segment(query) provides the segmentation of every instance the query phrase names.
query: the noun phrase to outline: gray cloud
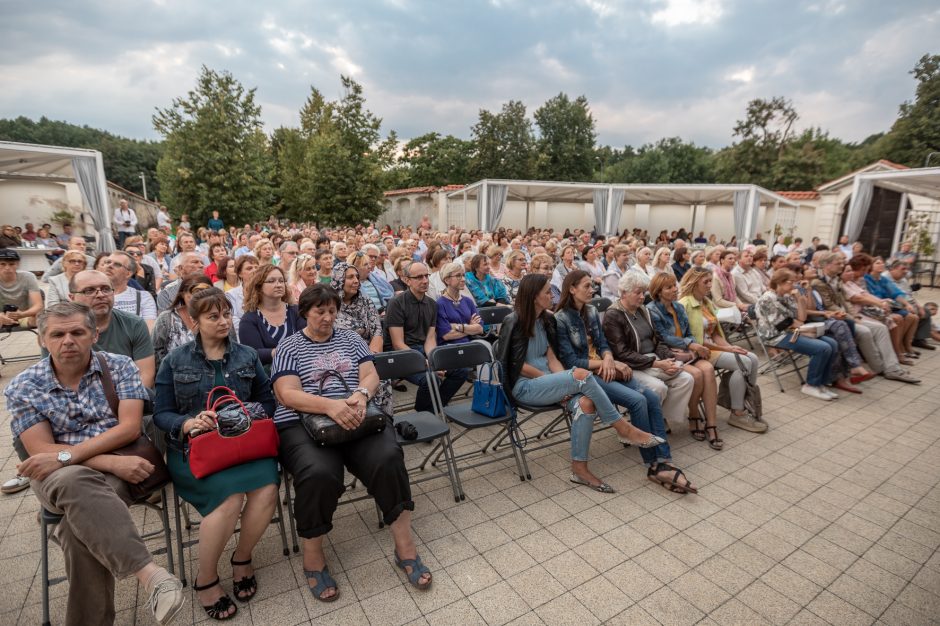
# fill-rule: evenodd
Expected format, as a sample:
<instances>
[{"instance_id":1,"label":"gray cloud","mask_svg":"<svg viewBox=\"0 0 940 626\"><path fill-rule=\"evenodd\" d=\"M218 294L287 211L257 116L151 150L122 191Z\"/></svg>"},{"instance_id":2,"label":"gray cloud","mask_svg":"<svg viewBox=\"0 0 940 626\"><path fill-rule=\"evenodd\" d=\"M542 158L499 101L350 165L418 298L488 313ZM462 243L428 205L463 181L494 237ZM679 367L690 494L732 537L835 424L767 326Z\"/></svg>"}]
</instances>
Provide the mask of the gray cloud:
<instances>
[{"instance_id":1,"label":"gray cloud","mask_svg":"<svg viewBox=\"0 0 940 626\"><path fill-rule=\"evenodd\" d=\"M328 97L339 97L339 73L351 74L364 85L368 106L404 139L432 130L468 137L479 108L496 109L509 98L523 100L531 111L558 92L587 95L597 120L601 143L636 145L674 134L712 147L729 144L733 125L751 98L782 95L793 99L803 126L819 126L849 141L888 129L901 102L913 96L914 82L907 73L932 42L940 41L940 10L929 0L883 3L872 0L807 0L783 3L755 3L744 0L595 0L535 2L500 0L449 3L407 0L361 3L301 2L190 2L163 0L146 3L93 3L39 2L3 10L0 35L6 44L0 62L0 116L45 116L99 127L132 137L155 138L150 119L155 107L163 107L192 88L200 65L229 70L247 87L256 87L268 128L297 123L297 112L313 84Z\"/></svg>"}]
</instances>

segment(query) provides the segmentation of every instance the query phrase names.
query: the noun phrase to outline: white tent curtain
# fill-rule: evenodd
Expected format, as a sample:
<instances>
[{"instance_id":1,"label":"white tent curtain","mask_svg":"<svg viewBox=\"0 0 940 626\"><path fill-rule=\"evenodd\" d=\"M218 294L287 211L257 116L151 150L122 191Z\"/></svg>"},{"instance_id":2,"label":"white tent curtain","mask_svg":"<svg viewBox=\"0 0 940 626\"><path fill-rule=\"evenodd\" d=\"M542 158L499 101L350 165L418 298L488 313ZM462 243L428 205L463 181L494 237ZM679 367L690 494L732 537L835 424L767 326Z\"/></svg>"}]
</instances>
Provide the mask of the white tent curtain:
<instances>
[{"instance_id":1,"label":"white tent curtain","mask_svg":"<svg viewBox=\"0 0 940 626\"><path fill-rule=\"evenodd\" d=\"M622 213L625 189L613 189L611 192L610 205L607 209L608 219L608 226L606 236L614 235L618 233Z\"/></svg>"},{"instance_id":2,"label":"white tent curtain","mask_svg":"<svg viewBox=\"0 0 940 626\"><path fill-rule=\"evenodd\" d=\"M746 238L738 244L742 247L754 238L757 231L760 210L761 198L760 194L756 188L752 188L750 198L751 209L749 222L747 226Z\"/></svg>"},{"instance_id":3,"label":"white tent curtain","mask_svg":"<svg viewBox=\"0 0 940 626\"><path fill-rule=\"evenodd\" d=\"M607 213L608 189L595 189L593 192L593 207L595 218L595 234L607 234Z\"/></svg>"},{"instance_id":4,"label":"white tent curtain","mask_svg":"<svg viewBox=\"0 0 940 626\"><path fill-rule=\"evenodd\" d=\"M869 208L873 192L872 182L868 180L860 179L856 177L850 204L843 234L847 235L851 243L857 241L861 233Z\"/></svg>"},{"instance_id":5,"label":"white tent curtain","mask_svg":"<svg viewBox=\"0 0 940 626\"><path fill-rule=\"evenodd\" d=\"M115 248L110 221L109 208L104 202L99 192L97 161L95 157L73 157L71 161L75 180L85 204L91 214L94 226L98 234L97 251L112 252Z\"/></svg>"},{"instance_id":6,"label":"white tent curtain","mask_svg":"<svg viewBox=\"0 0 940 626\"><path fill-rule=\"evenodd\" d=\"M508 193L508 186L504 184L487 184L485 203L480 209L479 221L482 231L486 232L490 232L494 231L498 228L505 205Z\"/></svg>"},{"instance_id":7,"label":"white tent curtain","mask_svg":"<svg viewBox=\"0 0 940 626\"><path fill-rule=\"evenodd\" d=\"M735 191L733 194L733 212L734 230L739 246L743 247L747 242L747 233L745 232L747 221L747 210L748 206L747 202L749 193L748 191Z\"/></svg>"}]
</instances>

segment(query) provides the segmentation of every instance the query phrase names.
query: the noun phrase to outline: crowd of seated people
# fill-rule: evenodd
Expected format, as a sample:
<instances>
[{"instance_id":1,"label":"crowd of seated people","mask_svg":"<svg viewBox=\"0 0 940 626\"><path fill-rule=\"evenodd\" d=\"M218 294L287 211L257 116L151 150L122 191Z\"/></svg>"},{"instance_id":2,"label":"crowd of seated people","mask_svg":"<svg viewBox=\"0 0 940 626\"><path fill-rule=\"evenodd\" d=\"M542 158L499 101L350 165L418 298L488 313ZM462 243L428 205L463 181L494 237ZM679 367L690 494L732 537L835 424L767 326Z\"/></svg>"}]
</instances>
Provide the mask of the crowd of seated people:
<instances>
[{"instance_id":1,"label":"crowd of seated people","mask_svg":"<svg viewBox=\"0 0 940 626\"><path fill-rule=\"evenodd\" d=\"M206 228L166 224L141 236L127 229L116 252L89 259L82 238L66 240L56 271L50 268L45 303L34 275L19 271L17 252L0 248L0 323L37 327L48 356L12 380L6 391L12 429L30 455L5 493L32 485L44 506L99 527L119 528L123 539L104 552L95 547L95 532L72 532L66 543L70 622L89 611L83 592L92 581L112 591L114 578L136 574L153 596L151 605L158 622L174 615L181 594L178 581L145 556L127 515L122 480L137 480L153 468L103 458L145 425L167 444L167 462L176 492L202 515L194 591L209 618L228 620L258 592L251 554L271 519L279 478L274 460L237 466L202 479L194 477L185 452L189 436L215 427L216 413L204 409L210 389L224 382L242 401L259 403L274 419L280 434L280 459L296 486L294 514L303 544L304 574L317 601L334 602L343 590L331 572L324 547L347 469L365 484L391 529L395 562L418 590L430 587L434 576L417 551L410 527L414 501L394 428L328 449L315 445L299 421L299 413L323 413L345 428L358 425L370 400L391 411L395 386L379 379L372 359L382 351L411 349L428 356L437 346L485 339L502 365L510 400L532 407L565 403L571 414L570 481L602 493L615 492L610 479L592 473L590 447L596 419L614 429L621 443L638 449L649 479L681 495L698 491L674 461L669 443L670 427L687 420L689 436L720 452L725 425L761 434L771 427L746 399L757 382L759 356L734 342L724 315L736 312L735 331L749 327L769 350L798 352L810 357L803 393L822 402L865 391L863 383L876 375L912 385L920 382L909 369L938 336L934 303L919 303L909 279L912 258L875 259L856 247L830 249L814 238L811 246L749 244L740 248L680 232L662 234L654 243L638 230L607 238L587 232L442 230L363 226L329 229L276 222L225 228L217 214ZM438 373L439 400L446 406L474 373L460 368ZM121 401L117 415L108 411L97 352L104 352ZM220 559L236 525L242 528L231 559L231 595L220 585ZM41 389L68 386L73 397L54 417ZM427 378L414 374L416 411L434 411ZM479 309L496 306L513 308L498 328L485 325ZM718 376L726 376L729 413L723 422L718 415ZM89 510L84 496L102 497L108 505ZM143 419L143 401L153 402L153 424ZM353 393L337 380L323 378L326 370L337 370ZM603 316L595 304L598 297L610 300Z\"/></svg>"}]
</instances>

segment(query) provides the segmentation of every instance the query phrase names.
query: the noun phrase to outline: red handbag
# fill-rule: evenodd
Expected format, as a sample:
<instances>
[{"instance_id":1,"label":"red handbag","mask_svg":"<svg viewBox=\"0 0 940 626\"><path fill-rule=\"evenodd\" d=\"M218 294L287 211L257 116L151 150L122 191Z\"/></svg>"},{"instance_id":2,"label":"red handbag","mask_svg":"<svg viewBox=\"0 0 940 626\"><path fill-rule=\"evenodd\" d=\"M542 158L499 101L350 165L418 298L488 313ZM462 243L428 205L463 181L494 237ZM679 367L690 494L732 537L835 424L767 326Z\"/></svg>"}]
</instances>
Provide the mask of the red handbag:
<instances>
[{"instance_id":1,"label":"red handbag","mask_svg":"<svg viewBox=\"0 0 940 626\"><path fill-rule=\"evenodd\" d=\"M207 398L206 409L219 412L221 406L232 403L237 404L250 425L239 434L226 436L221 433L217 424L216 429L202 432L190 438L187 455L191 472L196 478L201 479L227 468L263 458L278 457L279 438L274 422L269 416L252 415L230 388L217 386L210 391ZM213 401L213 396L217 391L226 392Z\"/></svg>"}]
</instances>

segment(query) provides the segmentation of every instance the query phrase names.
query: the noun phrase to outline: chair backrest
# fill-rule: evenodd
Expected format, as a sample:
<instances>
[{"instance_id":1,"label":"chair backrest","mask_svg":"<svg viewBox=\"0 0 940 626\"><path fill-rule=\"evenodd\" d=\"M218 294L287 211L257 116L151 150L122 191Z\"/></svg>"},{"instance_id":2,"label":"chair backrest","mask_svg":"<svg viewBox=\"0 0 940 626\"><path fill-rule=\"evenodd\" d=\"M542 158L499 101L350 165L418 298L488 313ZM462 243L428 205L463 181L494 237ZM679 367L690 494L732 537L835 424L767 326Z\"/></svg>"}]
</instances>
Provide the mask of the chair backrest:
<instances>
[{"instance_id":1,"label":"chair backrest","mask_svg":"<svg viewBox=\"0 0 940 626\"><path fill-rule=\"evenodd\" d=\"M415 374L427 372L427 361L424 355L415 350L401 350L397 351L379 353L374 356L374 364L381 380L401 378Z\"/></svg>"},{"instance_id":2,"label":"chair backrest","mask_svg":"<svg viewBox=\"0 0 940 626\"><path fill-rule=\"evenodd\" d=\"M598 313L603 313L612 305L612 301L608 298L604 297L598 297L593 299L588 303L595 307Z\"/></svg>"},{"instance_id":3,"label":"chair backrest","mask_svg":"<svg viewBox=\"0 0 940 626\"><path fill-rule=\"evenodd\" d=\"M513 312L513 308L506 306L494 306L490 307L483 307L477 310L484 324L488 325L501 324L508 315Z\"/></svg>"},{"instance_id":4,"label":"chair backrest","mask_svg":"<svg viewBox=\"0 0 940 626\"><path fill-rule=\"evenodd\" d=\"M448 370L473 367L492 362L490 350L479 342L472 341L467 343L440 346L431 351L429 358L431 369L435 371Z\"/></svg>"}]
</instances>

